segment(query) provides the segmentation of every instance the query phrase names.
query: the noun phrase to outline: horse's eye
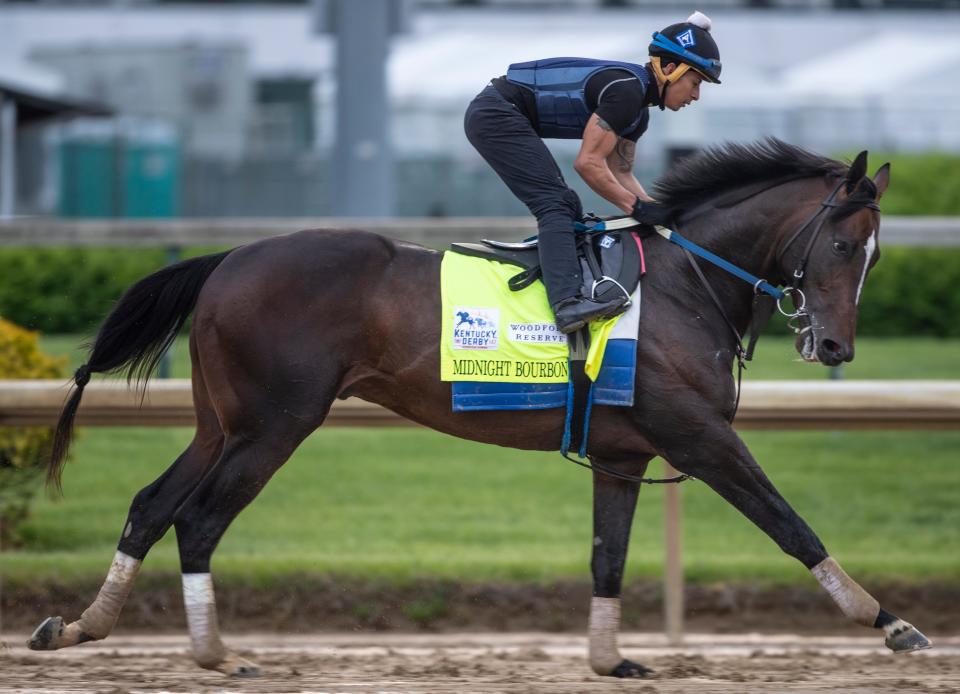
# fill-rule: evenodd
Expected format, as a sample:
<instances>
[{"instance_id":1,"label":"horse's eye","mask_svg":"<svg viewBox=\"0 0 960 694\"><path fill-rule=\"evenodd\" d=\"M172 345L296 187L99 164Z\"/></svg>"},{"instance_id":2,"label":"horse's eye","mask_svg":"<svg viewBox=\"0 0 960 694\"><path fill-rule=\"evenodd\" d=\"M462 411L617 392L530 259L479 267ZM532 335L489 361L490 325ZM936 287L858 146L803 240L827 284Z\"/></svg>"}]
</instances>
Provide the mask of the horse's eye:
<instances>
[{"instance_id":1,"label":"horse's eye","mask_svg":"<svg viewBox=\"0 0 960 694\"><path fill-rule=\"evenodd\" d=\"M837 254L845 256L849 254L850 250L849 244L843 241L835 241L833 244L833 249Z\"/></svg>"}]
</instances>

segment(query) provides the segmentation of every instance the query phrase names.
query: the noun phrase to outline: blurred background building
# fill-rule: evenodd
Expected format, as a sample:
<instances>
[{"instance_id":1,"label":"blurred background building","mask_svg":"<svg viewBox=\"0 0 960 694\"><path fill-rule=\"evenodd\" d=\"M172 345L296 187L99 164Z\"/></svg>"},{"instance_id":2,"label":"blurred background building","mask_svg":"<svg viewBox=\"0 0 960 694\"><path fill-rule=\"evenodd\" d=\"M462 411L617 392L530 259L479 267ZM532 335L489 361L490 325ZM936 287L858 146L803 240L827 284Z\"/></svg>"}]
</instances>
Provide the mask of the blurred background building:
<instances>
[{"instance_id":1,"label":"blurred background building","mask_svg":"<svg viewBox=\"0 0 960 694\"><path fill-rule=\"evenodd\" d=\"M512 62L561 55L581 55L644 62L651 33L699 9L711 15L724 62L723 86L705 85L700 103L680 113L652 113L650 129L638 145L638 178L647 185L664 169L670 153L728 140L750 141L769 134L831 155L867 148L889 151L960 151L960 0L699 0L690 4L644 0L494 0L452 1L328 0L269 2L177 2L140 0L0 2L0 85L42 98L94 105L113 116L60 118L23 122L16 132L16 213L80 217L317 216L358 213L366 194L372 215L508 215L525 213L462 135L462 115L470 99ZM612 211L581 185L570 167L579 143L551 141L550 146L590 210ZM338 114L338 54L360 70L349 103L363 106ZM382 63L386 93L377 94L376 64ZM342 180L361 181L344 191Z\"/></svg>"}]
</instances>

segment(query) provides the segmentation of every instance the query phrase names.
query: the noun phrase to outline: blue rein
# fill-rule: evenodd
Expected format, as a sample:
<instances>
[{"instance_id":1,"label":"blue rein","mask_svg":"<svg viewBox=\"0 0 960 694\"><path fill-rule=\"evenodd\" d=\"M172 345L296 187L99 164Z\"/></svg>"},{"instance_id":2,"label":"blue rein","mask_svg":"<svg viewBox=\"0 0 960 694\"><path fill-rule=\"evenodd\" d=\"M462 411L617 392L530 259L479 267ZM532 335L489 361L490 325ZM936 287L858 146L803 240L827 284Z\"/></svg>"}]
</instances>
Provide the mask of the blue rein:
<instances>
[{"instance_id":1,"label":"blue rein","mask_svg":"<svg viewBox=\"0 0 960 694\"><path fill-rule=\"evenodd\" d=\"M768 294L779 300L785 296L785 292L770 284L765 280L757 277L709 251L682 236L677 232L661 227L657 227L657 232L666 239L745 281L751 284L755 289Z\"/></svg>"},{"instance_id":2,"label":"blue rein","mask_svg":"<svg viewBox=\"0 0 960 694\"><path fill-rule=\"evenodd\" d=\"M685 238L677 232L661 227L656 227L656 231L664 238L745 281L752 285L755 291L761 291L779 300L787 296L784 291L772 285L765 280L757 277ZM574 222L575 231L592 233L629 228L640 224L628 216L616 219L599 221L594 223Z\"/></svg>"}]
</instances>

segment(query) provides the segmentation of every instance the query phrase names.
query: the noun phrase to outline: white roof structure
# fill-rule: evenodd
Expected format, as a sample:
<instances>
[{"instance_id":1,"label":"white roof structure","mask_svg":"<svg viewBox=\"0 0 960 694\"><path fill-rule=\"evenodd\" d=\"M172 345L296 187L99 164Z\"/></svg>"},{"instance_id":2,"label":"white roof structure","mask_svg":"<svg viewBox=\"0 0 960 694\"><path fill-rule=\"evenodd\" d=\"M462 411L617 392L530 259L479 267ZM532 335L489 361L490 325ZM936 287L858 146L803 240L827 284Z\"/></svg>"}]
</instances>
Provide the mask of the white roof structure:
<instances>
[{"instance_id":1,"label":"white roof structure","mask_svg":"<svg viewBox=\"0 0 960 694\"><path fill-rule=\"evenodd\" d=\"M18 59L14 59L7 62L0 61L0 83L34 93L52 96L60 94L64 88L64 79L60 74L31 62Z\"/></svg>"},{"instance_id":2,"label":"white roof structure","mask_svg":"<svg viewBox=\"0 0 960 694\"><path fill-rule=\"evenodd\" d=\"M928 94L941 100L957 97L949 93L960 85L960 37L954 32L938 32L919 40L914 36L899 31L883 34L785 71L780 84L785 91L797 99L826 97L833 101L843 101L867 97L894 101L903 100L906 95Z\"/></svg>"},{"instance_id":3,"label":"white roof structure","mask_svg":"<svg viewBox=\"0 0 960 694\"><path fill-rule=\"evenodd\" d=\"M892 146L960 148L960 90L955 89L960 61L960 13L944 11L717 11L710 11L724 66L721 86L705 85L698 107L659 121L644 140L655 146L658 138L692 143L778 134L799 143L828 147L862 134L867 115L834 117L836 109L899 108L899 120L876 121L875 137ZM396 37L388 66L388 82L397 118L413 118L400 147L465 147L459 120L468 101L493 77L504 73L508 63L561 55L581 55L643 62L652 31L685 18L694 5L673 11L636 8L604 9L591 8L512 11L486 8L423 10L413 16L409 33ZM304 76L318 78L318 103L329 104L333 88L334 50L331 36L315 34L309 6L150 5L64 6L1 4L0 19L5 38L0 44L0 71L22 70L33 50L58 47L241 42L247 47L251 72L257 77ZM912 109L922 128L908 128L905 109Z\"/></svg>"}]
</instances>

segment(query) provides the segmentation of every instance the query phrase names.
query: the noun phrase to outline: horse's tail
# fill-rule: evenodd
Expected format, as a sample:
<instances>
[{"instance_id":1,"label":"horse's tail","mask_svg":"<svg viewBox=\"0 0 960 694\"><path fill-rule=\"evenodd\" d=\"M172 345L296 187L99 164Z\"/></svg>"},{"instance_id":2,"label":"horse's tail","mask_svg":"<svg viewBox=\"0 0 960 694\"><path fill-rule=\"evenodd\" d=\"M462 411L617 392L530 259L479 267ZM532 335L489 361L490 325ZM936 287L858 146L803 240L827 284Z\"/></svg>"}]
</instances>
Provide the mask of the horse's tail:
<instances>
[{"instance_id":1,"label":"horse's tail","mask_svg":"<svg viewBox=\"0 0 960 694\"><path fill-rule=\"evenodd\" d=\"M137 282L126 291L102 324L90 349L87 362L78 368L74 377L76 387L63 408L57 426L47 471L47 484L59 490L63 465L72 439L74 419L85 387L92 373L126 371L127 379L145 383L193 310L201 290L207 279L230 251L198 257L165 267Z\"/></svg>"}]
</instances>

